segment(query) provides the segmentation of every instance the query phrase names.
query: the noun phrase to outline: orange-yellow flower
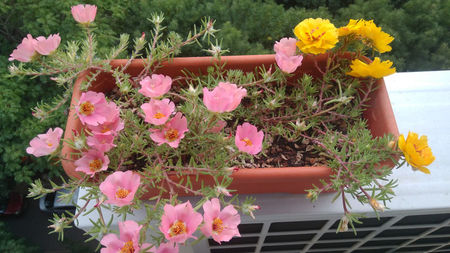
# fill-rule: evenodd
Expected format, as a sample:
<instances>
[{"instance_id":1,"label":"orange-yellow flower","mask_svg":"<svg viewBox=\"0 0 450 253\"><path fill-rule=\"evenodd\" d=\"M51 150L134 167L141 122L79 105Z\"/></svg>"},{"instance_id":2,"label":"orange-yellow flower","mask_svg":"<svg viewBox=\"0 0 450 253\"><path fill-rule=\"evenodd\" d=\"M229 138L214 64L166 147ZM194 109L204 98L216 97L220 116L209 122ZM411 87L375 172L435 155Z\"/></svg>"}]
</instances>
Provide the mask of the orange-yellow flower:
<instances>
[{"instance_id":1,"label":"orange-yellow flower","mask_svg":"<svg viewBox=\"0 0 450 253\"><path fill-rule=\"evenodd\" d=\"M323 19L319 18L315 19L310 18L304 20L297 25L294 29L294 33L298 39L296 44L299 49L305 53L318 54L324 53L328 50L333 48L338 41L338 32L336 27L327 19Z\"/></svg>"},{"instance_id":2,"label":"orange-yellow flower","mask_svg":"<svg viewBox=\"0 0 450 253\"><path fill-rule=\"evenodd\" d=\"M367 21L362 19L356 20L350 19L349 23L346 26L338 28L339 36L345 36L350 34L354 34L360 37L363 41L363 42L376 50L381 53L388 52L392 49L389 45L394 39L393 37L386 33L381 30L381 27L377 27L372 20Z\"/></svg>"},{"instance_id":3,"label":"orange-yellow flower","mask_svg":"<svg viewBox=\"0 0 450 253\"><path fill-rule=\"evenodd\" d=\"M377 27L373 22L373 20L369 20L371 21L364 21L364 26L361 27L359 32L363 37L367 38L370 45L376 50L381 53L387 52L391 51L392 48L388 44L392 42L394 39L393 37L386 33L381 30L381 27Z\"/></svg>"},{"instance_id":4,"label":"orange-yellow flower","mask_svg":"<svg viewBox=\"0 0 450 253\"><path fill-rule=\"evenodd\" d=\"M432 153L431 149L428 145L427 140L427 136L423 135L419 138L417 133L409 132L406 141L403 134L399 136L398 145L401 151L404 153L405 159L415 170L419 170L427 174L431 174L430 173L429 169L425 167L431 164L435 159Z\"/></svg>"},{"instance_id":5,"label":"orange-yellow flower","mask_svg":"<svg viewBox=\"0 0 450 253\"><path fill-rule=\"evenodd\" d=\"M356 77L366 77L370 76L376 78L381 78L385 76L390 75L396 72L396 69L391 67L393 63L389 60L381 62L380 58L376 57L375 57L374 61L369 64L367 64L358 59L353 60L351 66L350 64L351 70L351 71L345 74L350 75Z\"/></svg>"},{"instance_id":6,"label":"orange-yellow flower","mask_svg":"<svg viewBox=\"0 0 450 253\"><path fill-rule=\"evenodd\" d=\"M345 36L351 34L359 34L359 32L362 26L364 26L364 20L358 20L350 19L349 23L346 26L338 28L338 32L339 36Z\"/></svg>"}]
</instances>

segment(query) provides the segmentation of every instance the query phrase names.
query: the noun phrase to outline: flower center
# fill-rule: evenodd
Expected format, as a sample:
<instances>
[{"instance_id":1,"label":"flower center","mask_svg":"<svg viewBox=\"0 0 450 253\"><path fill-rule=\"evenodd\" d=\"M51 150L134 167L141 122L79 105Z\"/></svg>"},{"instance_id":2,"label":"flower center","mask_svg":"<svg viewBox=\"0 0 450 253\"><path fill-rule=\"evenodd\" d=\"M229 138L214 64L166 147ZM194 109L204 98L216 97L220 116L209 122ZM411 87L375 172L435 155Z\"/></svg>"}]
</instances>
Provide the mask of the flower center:
<instances>
[{"instance_id":1,"label":"flower center","mask_svg":"<svg viewBox=\"0 0 450 253\"><path fill-rule=\"evenodd\" d=\"M424 156L424 153L425 147L418 147L418 145L414 144L413 143L414 148L417 153L419 153L420 156Z\"/></svg>"},{"instance_id":2,"label":"flower center","mask_svg":"<svg viewBox=\"0 0 450 253\"><path fill-rule=\"evenodd\" d=\"M218 217L214 219L212 225L212 230L218 234L219 234L224 230L223 221L219 218Z\"/></svg>"},{"instance_id":3,"label":"flower center","mask_svg":"<svg viewBox=\"0 0 450 253\"><path fill-rule=\"evenodd\" d=\"M103 126L101 132L104 133L105 133L111 130L111 128L110 130L107 126Z\"/></svg>"},{"instance_id":4,"label":"flower center","mask_svg":"<svg viewBox=\"0 0 450 253\"><path fill-rule=\"evenodd\" d=\"M102 166L102 161L98 159L90 161L89 165L89 169L93 172L95 172L99 170Z\"/></svg>"},{"instance_id":5,"label":"flower center","mask_svg":"<svg viewBox=\"0 0 450 253\"><path fill-rule=\"evenodd\" d=\"M310 42L311 41L315 41L320 39L325 33L325 32L320 33L322 34L318 34L315 32L319 30L319 27L317 27L313 29L309 32L310 33L306 32L306 36L309 37Z\"/></svg>"},{"instance_id":6,"label":"flower center","mask_svg":"<svg viewBox=\"0 0 450 253\"><path fill-rule=\"evenodd\" d=\"M165 115L159 112L155 114L154 117L154 118L159 119L163 118L164 116L165 118Z\"/></svg>"},{"instance_id":7,"label":"flower center","mask_svg":"<svg viewBox=\"0 0 450 253\"><path fill-rule=\"evenodd\" d=\"M47 141L47 146L52 147L54 145L52 143L48 142Z\"/></svg>"},{"instance_id":8,"label":"flower center","mask_svg":"<svg viewBox=\"0 0 450 253\"><path fill-rule=\"evenodd\" d=\"M240 140L244 142L245 142L245 146L252 146L252 143L250 139L246 138L242 139Z\"/></svg>"},{"instance_id":9,"label":"flower center","mask_svg":"<svg viewBox=\"0 0 450 253\"><path fill-rule=\"evenodd\" d=\"M177 220L174 224L172 224L169 230L169 233L170 237L173 237L178 235L187 233L187 229L186 224L182 221Z\"/></svg>"},{"instance_id":10,"label":"flower center","mask_svg":"<svg viewBox=\"0 0 450 253\"><path fill-rule=\"evenodd\" d=\"M134 253L135 251L134 246L133 248L133 243L130 239L130 241L127 241L122 248L121 247L120 253Z\"/></svg>"},{"instance_id":11,"label":"flower center","mask_svg":"<svg viewBox=\"0 0 450 253\"><path fill-rule=\"evenodd\" d=\"M128 190L122 188L118 188L120 189L116 191L116 197L120 199L126 198L128 196L129 192Z\"/></svg>"},{"instance_id":12,"label":"flower center","mask_svg":"<svg viewBox=\"0 0 450 253\"><path fill-rule=\"evenodd\" d=\"M174 140L178 139L179 133L178 134L178 130L174 129L171 129L167 131L166 131L165 135L165 139L166 139L170 142L174 141Z\"/></svg>"},{"instance_id":13,"label":"flower center","mask_svg":"<svg viewBox=\"0 0 450 253\"><path fill-rule=\"evenodd\" d=\"M92 104L88 101L81 104L80 109L80 113L85 115L88 116L94 112L94 105Z\"/></svg>"}]
</instances>

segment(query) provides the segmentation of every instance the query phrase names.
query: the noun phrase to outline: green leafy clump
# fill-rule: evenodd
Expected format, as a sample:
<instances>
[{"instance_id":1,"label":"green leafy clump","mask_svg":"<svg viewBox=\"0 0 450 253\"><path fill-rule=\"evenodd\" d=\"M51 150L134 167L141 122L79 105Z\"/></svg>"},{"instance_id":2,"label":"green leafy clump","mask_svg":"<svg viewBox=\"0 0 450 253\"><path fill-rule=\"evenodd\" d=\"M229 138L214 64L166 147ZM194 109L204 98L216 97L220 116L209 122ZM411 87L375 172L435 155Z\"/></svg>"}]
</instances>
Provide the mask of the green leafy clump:
<instances>
[{"instance_id":1,"label":"green leafy clump","mask_svg":"<svg viewBox=\"0 0 450 253\"><path fill-rule=\"evenodd\" d=\"M0 252L5 252L30 253L39 252L39 248L26 242L25 238L22 238L14 236L7 228L5 224L6 223L0 222Z\"/></svg>"}]
</instances>

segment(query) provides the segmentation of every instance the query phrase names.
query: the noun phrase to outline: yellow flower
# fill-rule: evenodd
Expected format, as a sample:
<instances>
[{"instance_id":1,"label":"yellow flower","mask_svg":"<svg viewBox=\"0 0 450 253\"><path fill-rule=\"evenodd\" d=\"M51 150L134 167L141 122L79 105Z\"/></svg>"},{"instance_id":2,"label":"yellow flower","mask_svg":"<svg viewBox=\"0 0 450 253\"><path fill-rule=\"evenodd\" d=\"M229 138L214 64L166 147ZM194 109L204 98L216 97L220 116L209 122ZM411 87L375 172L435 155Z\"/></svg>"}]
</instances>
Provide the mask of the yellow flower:
<instances>
[{"instance_id":1,"label":"yellow flower","mask_svg":"<svg viewBox=\"0 0 450 253\"><path fill-rule=\"evenodd\" d=\"M351 71L345 74L350 75L356 77L366 77L370 76L376 78L381 78L385 76L390 75L396 72L396 69L391 67L393 63L389 60L381 62L380 58L379 57L375 57L374 61L369 64L367 64L363 62L358 59L353 60L351 66Z\"/></svg>"},{"instance_id":2,"label":"yellow flower","mask_svg":"<svg viewBox=\"0 0 450 253\"><path fill-rule=\"evenodd\" d=\"M392 47L388 45L395 39L393 37L386 33L381 30L381 27L377 27L372 20L367 21L362 19L356 20L350 19L349 23L346 26L338 28L339 36L345 36L350 34L354 34L360 37L363 41L365 43L379 52L382 53L391 51Z\"/></svg>"},{"instance_id":3,"label":"yellow flower","mask_svg":"<svg viewBox=\"0 0 450 253\"><path fill-rule=\"evenodd\" d=\"M294 34L298 37L297 45L300 50L305 53L319 54L324 53L329 49L333 48L338 41L338 32L335 26L327 19L323 19L319 18L315 19L310 18L304 20L297 25L294 29Z\"/></svg>"},{"instance_id":4,"label":"yellow flower","mask_svg":"<svg viewBox=\"0 0 450 253\"><path fill-rule=\"evenodd\" d=\"M430 171L425 167L431 164L435 159L432 153L431 149L428 145L427 140L427 136L424 135L419 138L417 133L409 132L406 141L403 134L399 136L398 145L400 149L404 154L406 160L415 170L419 170L427 174L430 174Z\"/></svg>"},{"instance_id":5,"label":"yellow flower","mask_svg":"<svg viewBox=\"0 0 450 253\"><path fill-rule=\"evenodd\" d=\"M338 32L339 36L345 36L351 34L359 34L359 32L362 26L364 26L364 20L358 20L350 19L349 23L346 26L338 28Z\"/></svg>"},{"instance_id":6,"label":"yellow flower","mask_svg":"<svg viewBox=\"0 0 450 253\"><path fill-rule=\"evenodd\" d=\"M373 22L373 20L369 20L371 21L363 21L364 25L359 29L359 34L368 40L365 41L373 48L379 52L382 53L391 51L392 48L388 44L392 42L394 39L393 37L386 33L381 30L381 27L377 27Z\"/></svg>"}]
</instances>

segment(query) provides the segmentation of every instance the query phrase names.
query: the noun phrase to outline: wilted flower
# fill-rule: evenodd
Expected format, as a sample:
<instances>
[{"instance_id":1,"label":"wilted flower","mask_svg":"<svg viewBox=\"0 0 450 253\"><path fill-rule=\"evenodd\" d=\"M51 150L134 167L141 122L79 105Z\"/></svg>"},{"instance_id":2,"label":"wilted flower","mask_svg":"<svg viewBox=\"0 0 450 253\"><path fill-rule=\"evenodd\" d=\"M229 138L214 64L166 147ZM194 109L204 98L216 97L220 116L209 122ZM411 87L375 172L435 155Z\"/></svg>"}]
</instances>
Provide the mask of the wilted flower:
<instances>
[{"instance_id":1,"label":"wilted flower","mask_svg":"<svg viewBox=\"0 0 450 253\"><path fill-rule=\"evenodd\" d=\"M129 205L132 203L135 194L140 185L140 175L131 171L121 172L123 171L117 171L110 175L101 183L99 187L102 193L106 195L109 199L105 203L113 204L117 206L122 206Z\"/></svg>"},{"instance_id":2,"label":"wilted flower","mask_svg":"<svg viewBox=\"0 0 450 253\"><path fill-rule=\"evenodd\" d=\"M27 154L32 154L37 157L48 155L52 153L58 148L63 131L61 128L58 127L53 130L52 128L48 129L47 133L45 134L40 134L36 137L31 140L29 144L31 146L26 149Z\"/></svg>"},{"instance_id":3,"label":"wilted flower","mask_svg":"<svg viewBox=\"0 0 450 253\"><path fill-rule=\"evenodd\" d=\"M209 133L219 133L226 125L227 124L226 121L220 120L218 121L217 121L215 125L208 130L206 131Z\"/></svg>"},{"instance_id":4,"label":"wilted flower","mask_svg":"<svg viewBox=\"0 0 450 253\"><path fill-rule=\"evenodd\" d=\"M370 200L370 204L375 210L379 211L384 212L385 208L385 206L379 203L376 199L372 198Z\"/></svg>"},{"instance_id":5,"label":"wilted flower","mask_svg":"<svg viewBox=\"0 0 450 253\"><path fill-rule=\"evenodd\" d=\"M207 237L211 236L216 242L220 243L223 241L228 242L232 237L237 236L241 236L237 227L241 223L240 217L236 209L231 205L226 206L221 212L220 208L220 204L219 199L215 198L207 201L203 204L204 216L204 224L201 228L201 230Z\"/></svg>"},{"instance_id":6,"label":"wilted flower","mask_svg":"<svg viewBox=\"0 0 450 253\"><path fill-rule=\"evenodd\" d=\"M242 210L243 212L248 213L254 220L255 218L255 217L253 213L255 210L259 210L260 208L260 206L256 205L249 205L245 204L247 205L243 205Z\"/></svg>"},{"instance_id":7,"label":"wilted flower","mask_svg":"<svg viewBox=\"0 0 450 253\"><path fill-rule=\"evenodd\" d=\"M86 5L80 4L79 5L73 6L72 5L71 11L73 18L78 22L82 24L88 24L94 21L96 14L97 10L97 6L93 5L85 4Z\"/></svg>"},{"instance_id":8,"label":"wilted flower","mask_svg":"<svg viewBox=\"0 0 450 253\"><path fill-rule=\"evenodd\" d=\"M258 131L256 127L248 123L246 123L237 126L236 134L235 139L235 144L240 151L255 155L259 153L262 149L262 142L264 137L264 133L262 131Z\"/></svg>"},{"instance_id":9,"label":"wilted flower","mask_svg":"<svg viewBox=\"0 0 450 253\"><path fill-rule=\"evenodd\" d=\"M431 174L429 170L426 166L430 165L436 158L433 156L431 148L428 145L427 136L423 135L419 138L418 134L413 132L409 132L406 141L403 134L399 136L398 146L403 153L405 157L405 159L415 170L419 170L427 174Z\"/></svg>"},{"instance_id":10,"label":"wilted flower","mask_svg":"<svg viewBox=\"0 0 450 253\"><path fill-rule=\"evenodd\" d=\"M192 234L194 233L202 221L202 215L194 211L189 201L185 203L179 204L174 206L167 204L164 207L164 213L161 219L160 231L164 234L166 239L172 242L180 243L184 243L188 238L196 238Z\"/></svg>"},{"instance_id":11,"label":"wilted flower","mask_svg":"<svg viewBox=\"0 0 450 253\"><path fill-rule=\"evenodd\" d=\"M344 232L348 231L348 226L349 220L345 214L341 219L340 225L339 232Z\"/></svg>"},{"instance_id":12,"label":"wilted flower","mask_svg":"<svg viewBox=\"0 0 450 253\"><path fill-rule=\"evenodd\" d=\"M216 186L216 191L218 195L222 194L229 197L233 195L224 187L222 186Z\"/></svg>"}]
</instances>

